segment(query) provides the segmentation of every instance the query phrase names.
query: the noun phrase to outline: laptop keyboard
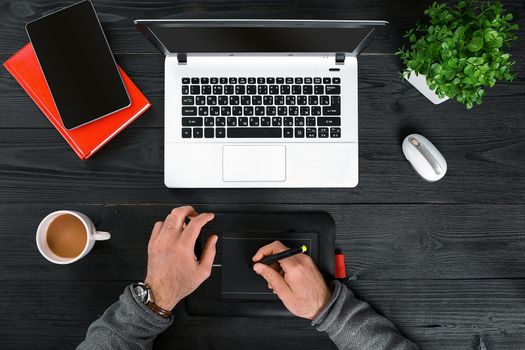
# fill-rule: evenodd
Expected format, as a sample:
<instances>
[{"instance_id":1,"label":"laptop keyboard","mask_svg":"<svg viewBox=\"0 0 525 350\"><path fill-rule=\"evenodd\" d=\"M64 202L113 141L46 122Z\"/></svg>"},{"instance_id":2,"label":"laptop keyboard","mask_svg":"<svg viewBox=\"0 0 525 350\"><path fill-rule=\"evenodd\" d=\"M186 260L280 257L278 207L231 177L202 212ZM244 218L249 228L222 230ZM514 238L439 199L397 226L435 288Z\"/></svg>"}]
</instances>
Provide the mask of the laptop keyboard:
<instances>
[{"instance_id":1,"label":"laptop keyboard","mask_svg":"<svg viewBox=\"0 0 525 350\"><path fill-rule=\"evenodd\" d=\"M335 138L341 138L341 80L336 77L231 77L205 77L197 78L183 77L182 82L182 138Z\"/></svg>"}]
</instances>

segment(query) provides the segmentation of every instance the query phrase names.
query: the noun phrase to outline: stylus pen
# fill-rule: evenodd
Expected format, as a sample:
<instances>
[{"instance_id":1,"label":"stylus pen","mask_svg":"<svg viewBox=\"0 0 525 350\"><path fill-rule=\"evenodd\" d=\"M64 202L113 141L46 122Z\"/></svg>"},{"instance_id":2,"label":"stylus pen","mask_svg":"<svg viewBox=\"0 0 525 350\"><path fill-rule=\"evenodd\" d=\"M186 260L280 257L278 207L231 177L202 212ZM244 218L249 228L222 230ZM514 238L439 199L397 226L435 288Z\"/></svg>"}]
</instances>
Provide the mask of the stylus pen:
<instances>
[{"instance_id":1,"label":"stylus pen","mask_svg":"<svg viewBox=\"0 0 525 350\"><path fill-rule=\"evenodd\" d=\"M296 248L292 248L276 254L264 257L264 258L257 262L263 264L270 265L273 263L295 255L303 253L307 251L307 247L306 245L302 245L302 246Z\"/></svg>"}]
</instances>

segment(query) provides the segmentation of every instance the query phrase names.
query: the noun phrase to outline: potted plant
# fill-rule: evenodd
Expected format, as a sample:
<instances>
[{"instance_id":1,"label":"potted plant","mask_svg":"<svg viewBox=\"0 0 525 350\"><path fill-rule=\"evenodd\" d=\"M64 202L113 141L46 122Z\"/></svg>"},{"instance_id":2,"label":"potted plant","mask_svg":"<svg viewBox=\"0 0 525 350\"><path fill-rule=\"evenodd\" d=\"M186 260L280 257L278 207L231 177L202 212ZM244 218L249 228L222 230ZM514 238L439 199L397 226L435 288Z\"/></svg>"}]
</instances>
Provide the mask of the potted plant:
<instances>
[{"instance_id":1,"label":"potted plant","mask_svg":"<svg viewBox=\"0 0 525 350\"><path fill-rule=\"evenodd\" d=\"M512 23L513 15L507 12L499 2L481 2L473 0L460 0L454 6L435 2L424 12L428 17L428 24L417 23L416 27L409 30L404 36L411 43L409 48L402 47L397 53L406 67L402 74L405 78L435 104L443 102L450 98L462 103L469 109L475 104L480 104L485 93L484 87L493 87L498 80L512 81L515 77L511 70L514 63L506 50L511 42L518 38L512 32L518 29L518 25Z\"/></svg>"}]
</instances>

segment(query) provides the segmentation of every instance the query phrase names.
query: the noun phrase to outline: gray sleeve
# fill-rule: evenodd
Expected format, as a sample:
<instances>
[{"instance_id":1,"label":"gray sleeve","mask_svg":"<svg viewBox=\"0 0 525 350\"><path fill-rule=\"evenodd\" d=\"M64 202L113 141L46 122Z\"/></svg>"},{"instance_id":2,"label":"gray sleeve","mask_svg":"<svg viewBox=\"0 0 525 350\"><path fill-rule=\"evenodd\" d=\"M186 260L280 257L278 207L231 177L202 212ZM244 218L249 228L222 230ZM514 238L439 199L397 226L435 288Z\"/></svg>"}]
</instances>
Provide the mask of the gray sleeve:
<instances>
[{"instance_id":1,"label":"gray sleeve","mask_svg":"<svg viewBox=\"0 0 525 350\"><path fill-rule=\"evenodd\" d=\"M120 297L118 301L109 307L100 318L92 323L89 328L85 339L77 348L77 350L98 349L151 349L156 336L168 328L173 323L173 316L169 319L163 318L157 315L139 300L131 286L128 286Z\"/></svg>"},{"instance_id":2,"label":"gray sleeve","mask_svg":"<svg viewBox=\"0 0 525 350\"><path fill-rule=\"evenodd\" d=\"M352 291L338 281L332 283L333 293L331 300L327 305L312 322L312 326L316 327L318 331L325 331L339 349L380 350L416 350L419 348L412 342L402 336L396 328L390 321L374 312L374 310L366 303L355 298Z\"/></svg>"}]
</instances>

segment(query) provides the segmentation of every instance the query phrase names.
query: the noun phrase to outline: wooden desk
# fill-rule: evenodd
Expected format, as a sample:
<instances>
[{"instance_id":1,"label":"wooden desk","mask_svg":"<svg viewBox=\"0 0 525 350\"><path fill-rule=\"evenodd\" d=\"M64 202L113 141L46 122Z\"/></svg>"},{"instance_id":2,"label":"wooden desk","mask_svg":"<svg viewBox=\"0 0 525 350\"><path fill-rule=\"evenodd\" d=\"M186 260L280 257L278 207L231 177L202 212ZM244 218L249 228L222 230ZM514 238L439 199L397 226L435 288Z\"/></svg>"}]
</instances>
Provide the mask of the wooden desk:
<instances>
[{"instance_id":1,"label":"wooden desk","mask_svg":"<svg viewBox=\"0 0 525 350\"><path fill-rule=\"evenodd\" d=\"M180 204L191 203L199 210L232 210L244 208L264 210L325 210L333 215L337 226L337 245L345 251L348 271L353 275L352 289L425 349L525 349L525 228L525 11L522 0L504 1L521 27L512 50L519 78L512 83L500 83L487 94L483 104L469 111L453 101L435 107L407 83L399 79L400 61L392 54L401 43L401 34L415 23L431 1L328 1L182 1L94 0L95 5L118 61L153 103L153 107L89 161L80 161L6 70L0 69L0 345L1 349L72 349L84 336L88 325L115 301L126 285L145 277L146 247L152 224ZM281 18L386 19L392 23L359 58L359 90L360 184L356 189L234 190L169 190L163 186L163 57L133 28L132 21L138 18ZM157 339L156 348L179 349L326 349L334 347L325 335L314 331L305 320L293 319L187 317L180 309L175 325ZM99 228L112 232L112 241L99 243L88 257L70 266L54 266L39 255L33 238L39 221L50 211L67 208L81 211L91 216ZM4 0L0 3L0 59L2 63L28 41L23 24L72 2ZM442 151L449 163L449 172L443 180L432 185L419 179L401 153L400 140L412 129L429 137Z\"/></svg>"}]
</instances>

